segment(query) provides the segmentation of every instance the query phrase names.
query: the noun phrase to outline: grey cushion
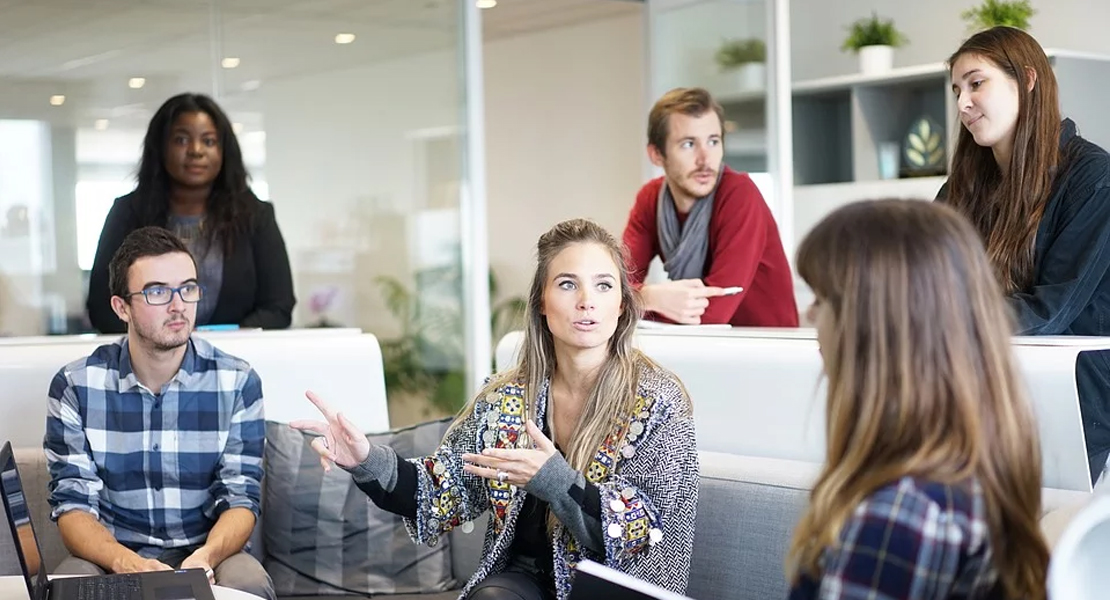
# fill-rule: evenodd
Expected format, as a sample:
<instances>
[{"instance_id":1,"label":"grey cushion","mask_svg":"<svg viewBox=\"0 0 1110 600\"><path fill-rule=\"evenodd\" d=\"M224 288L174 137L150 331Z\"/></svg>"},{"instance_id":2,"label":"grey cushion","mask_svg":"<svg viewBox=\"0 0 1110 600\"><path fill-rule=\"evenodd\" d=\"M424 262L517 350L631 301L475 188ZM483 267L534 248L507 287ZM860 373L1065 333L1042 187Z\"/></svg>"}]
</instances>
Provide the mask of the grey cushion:
<instances>
[{"instance_id":1,"label":"grey cushion","mask_svg":"<svg viewBox=\"0 0 1110 600\"><path fill-rule=\"evenodd\" d=\"M442 592L455 588L449 544L446 538L435 548L414 544L409 537L400 517L377 508L354 484L349 474L337 468L325 474L314 451L308 445L308 437L282 423L267 422L266 477L264 504L265 567L272 577L278 596L303 596L386 593L390 594ZM372 443L391 446L402 458L428 455L439 443L450 419L443 419L368 437Z\"/></svg>"},{"instance_id":2,"label":"grey cushion","mask_svg":"<svg viewBox=\"0 0 1110 600\"><path fill-rule=\"evenodd\" d=\"M786 598L788 591L784 571L784 560L794 528L808 501L809 490L719 478L702 474L700 483L698 511L688 596L700 600L727 598L735 600L765 600L769 598Z\"/></svg>"}]
</instances>

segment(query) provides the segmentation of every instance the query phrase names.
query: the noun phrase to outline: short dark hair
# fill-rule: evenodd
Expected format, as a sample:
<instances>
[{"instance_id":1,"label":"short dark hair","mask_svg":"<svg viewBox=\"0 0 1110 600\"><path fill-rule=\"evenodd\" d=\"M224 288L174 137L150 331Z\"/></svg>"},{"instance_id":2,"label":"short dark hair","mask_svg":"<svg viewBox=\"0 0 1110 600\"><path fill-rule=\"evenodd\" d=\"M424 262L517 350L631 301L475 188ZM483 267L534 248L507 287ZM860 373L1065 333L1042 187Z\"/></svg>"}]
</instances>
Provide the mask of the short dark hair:
<instances>
[{"instance_id":1,"label":"short dark hair","mask_svg":"<svg viewBox=\"0 0 1110 600\"><path fill-rule=\"evenodd\" d=\"M130 266L142 258L181 252L193 257L184 242L174 234L166 229L154 226L147 226L135 230L128 234L113 256L109 266L109 286L112 295L128 298L129 289L128 274Z\"/></svg>"},{"instance_id":2,"label":"short dark hair","mask_svg":"<svg viewBox=\"0 0 1110 600\"><path fill-rule=\"evenodd\" d=\"M676 88L663 95L655 104L649 114L647 135L649 144L653 146L664 156L666 155L666 144L669 133L669 119L672 114L679 113L692 117L699 117L711 111L716 114L721 125L723 136L724 130L724 110L708 91L702 88Z\"/></svg>"}]
</instances>

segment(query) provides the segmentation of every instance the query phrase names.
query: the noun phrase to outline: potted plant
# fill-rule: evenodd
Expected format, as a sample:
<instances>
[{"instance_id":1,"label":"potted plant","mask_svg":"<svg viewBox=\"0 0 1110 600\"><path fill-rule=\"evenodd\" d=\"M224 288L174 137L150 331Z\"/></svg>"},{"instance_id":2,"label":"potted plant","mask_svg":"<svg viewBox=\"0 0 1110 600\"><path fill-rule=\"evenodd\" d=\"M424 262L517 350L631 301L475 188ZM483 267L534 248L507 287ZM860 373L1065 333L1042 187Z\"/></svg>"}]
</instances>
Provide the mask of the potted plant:
<instances>
[{"instance_id":1,"label":"potted plant","mask_svg":"<svg viewBox=\"0 0 1110 600\"><path fill-rule=\"evenodd\" d=\"M860 72L866 75L878 74L891 70L893 63L893 49L907 43L907 38L896 29L892 19L881 20L874 11L871 17L858 20L849 26L849 34L842 46L842 50L850 50L859 54Z\"/></svg>"},{"instance_id":2,"label":"potted plant","mask_svg":"<svg viewBox=\"0 0 1110 600\"><path fill-rule=\"evenodd\" d=\"M1024 30L1028 30L1030 26L1030 18L1037 12L1032 8L1030 0L1005 1L1001 0L985 0L979 6L966 10L961 14L961 18L968 23L968 29L972 32L988 29L997 26L1008 26Z\"/></svg>"},{"instance_id":3,"label":"potted plant","mask_svg":"<svg viewBox=\"0 0 1110 600\"><path fill-rule=\"evenodd\" d=\"M715 55L715 60L722 72L736 71L740 89L745 90L758 90L764 88L766 79L766 49L765 42L758 38L726 40L717 51Z\"/></svg>"},{"instance_id":4,"label":"potted plant","mask_svg":"<svg viewBox=\"0 0 1110 600\"><path fill-rule=\"evenodd\" d=\"M465 376L466 356L461 299L462 274L460 265L424 269L414 274L427 297L423 297L394 277L380 276L374 280L382 293L388 310L399 322L402 331L396 337L380 340L384 373L393 426L405 425L436 417L455 413L469 399ZM522 297L513 296L496 301L499 288L492 270L490 274L491 324L494 345L509 331L522 328L527 301Z\"/></svg>"}]
</instances>

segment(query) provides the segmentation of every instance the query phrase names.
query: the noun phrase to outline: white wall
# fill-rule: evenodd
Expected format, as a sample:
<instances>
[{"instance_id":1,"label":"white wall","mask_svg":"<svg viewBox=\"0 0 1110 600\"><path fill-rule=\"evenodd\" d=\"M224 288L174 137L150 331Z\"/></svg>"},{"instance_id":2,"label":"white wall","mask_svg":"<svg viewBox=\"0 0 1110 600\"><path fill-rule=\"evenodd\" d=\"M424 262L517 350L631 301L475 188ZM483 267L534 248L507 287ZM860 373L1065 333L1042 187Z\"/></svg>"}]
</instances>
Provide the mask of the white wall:
<instances>
[{"instance_id":1,"label":"white wall","mask_svg":"<svg viewBox=\"0 0 1110 600\"><path fill-rule=\"evenodd\" d=\"M793 79L800 80L858 72L858 63L855 55L838 50L847 34L846 26L859 18L869 16L874 9L882 18L893 18L897 28L908 36L909 44L895 51L895 67L944 61L968 36L966 25L959 15L965 10L979 4L981 0L935 0L928 2L910 2L902 0L792 0L790 4L792 60ZM1106 36L1106 27L1110 20L1110 3L1106 0L1037 0L1032 3L1037 12L1032 19L1030 32L1044 47L1110 54L1110 36Z\"/></svg>"},{"instance_id":2,"label":"white wall","mask_svg":"<svg viewBox=\"0 0 1110 600\"><path fill-rule=\"evenodd\" d=\"M535 247L538 236L560 220L577 217L592 218L619 237L641 181L645 139L643 20L637 16L612 19L492 42L485 46L486 106L490 260L505 292L525 294L534 267Z\"/></svg>"},{"instance_id":3,"label":"white wall","mask_svg":"<svg viewBox=\"0 0 1110 600\"><path fill-rule=\"evenodd\" d=\"M387 312L374 278L380 275L399 276L405 284L421 245L434 244L451 237L449 232L435 238L413 234L417 212L427 207L418 195L416 159L420 136L429 130L452 130L461 118L458 64L455 52L444 51L350 69L334 70L269 83L263 87L267 158L267 178L278 221L287 244L298 301L293 326L311 325L310 297L313 292L330 287L339 288L340 305L331 315L343 323L389 335L397 325Z\"/></svg>"}]
</instances>

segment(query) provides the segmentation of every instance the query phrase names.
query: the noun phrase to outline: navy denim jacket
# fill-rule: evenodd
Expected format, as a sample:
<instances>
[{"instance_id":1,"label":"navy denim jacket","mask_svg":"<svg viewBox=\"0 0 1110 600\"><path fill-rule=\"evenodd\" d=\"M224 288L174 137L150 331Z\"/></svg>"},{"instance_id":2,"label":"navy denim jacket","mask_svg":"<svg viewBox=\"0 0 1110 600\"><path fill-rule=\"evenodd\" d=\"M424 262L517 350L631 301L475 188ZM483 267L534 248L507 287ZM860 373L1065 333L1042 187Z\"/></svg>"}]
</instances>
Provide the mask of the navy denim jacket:
<instances>
[{"instance_id":1,"label":"navy denim jacket","mask_svg":"<svg viewBox=\"0 0 1110 600\"><path fill-rule=\"evenodd\" d=\"M1062 124L1061 141L1065 169L1055 182L1036 235L1034 254L1034 281L1032 286L1007 298L1015 316L1018 335L1110 335L1110 153L1079 136L1074 122L1066 118ZM1077 362L1076 377L1092 482L1099 476L1110 452L1110 351L1081 353ZM942 201L946 196L946 183L936 198Z\"/></svg>"}]
</instances>

